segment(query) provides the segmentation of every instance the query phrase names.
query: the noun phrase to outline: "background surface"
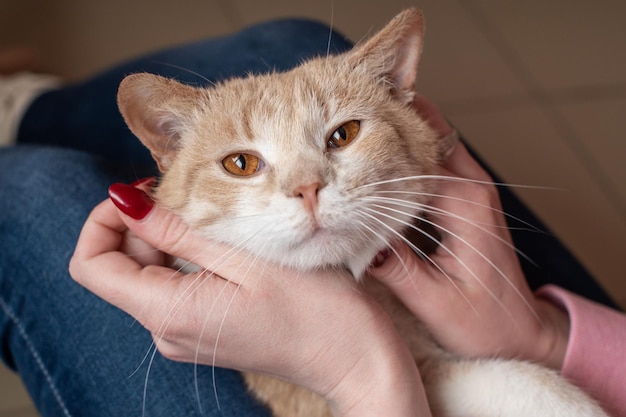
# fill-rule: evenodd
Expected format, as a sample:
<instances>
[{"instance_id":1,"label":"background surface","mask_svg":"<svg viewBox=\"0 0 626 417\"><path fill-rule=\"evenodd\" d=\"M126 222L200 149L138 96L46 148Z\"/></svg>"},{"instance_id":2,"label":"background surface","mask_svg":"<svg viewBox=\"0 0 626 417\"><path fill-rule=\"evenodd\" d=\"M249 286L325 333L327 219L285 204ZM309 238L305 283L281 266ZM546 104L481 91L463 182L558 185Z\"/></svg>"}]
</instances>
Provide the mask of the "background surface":
<instances>
[{"instance_id":1,"label":"background surface","mask_svg":"<svg viewBox=\"0 0 626 417\"><path fill-rule=\"evenodd\" d=\"M623 307L626 303L626 145L624 126L626 111L626 3L622 0L525 0L423 0L416 2L405 0L170 0L109 0L105 2L86 0L0 0L0 49L20 45L34 48L40 54L42 69L62 76L69 82L82 79L123 60L162 47L232 32L252 23L278 17L304 16L331 23L355 42L369 35L406 6L418 6L424 10L427 26L425 47L418 82L419 90L437 102L466 138L508 183L554 187L548 190L518 189L518 194L529 204ZM15 377L0 366L0 417L37 416Z\"/></svg>"}]
</instances>

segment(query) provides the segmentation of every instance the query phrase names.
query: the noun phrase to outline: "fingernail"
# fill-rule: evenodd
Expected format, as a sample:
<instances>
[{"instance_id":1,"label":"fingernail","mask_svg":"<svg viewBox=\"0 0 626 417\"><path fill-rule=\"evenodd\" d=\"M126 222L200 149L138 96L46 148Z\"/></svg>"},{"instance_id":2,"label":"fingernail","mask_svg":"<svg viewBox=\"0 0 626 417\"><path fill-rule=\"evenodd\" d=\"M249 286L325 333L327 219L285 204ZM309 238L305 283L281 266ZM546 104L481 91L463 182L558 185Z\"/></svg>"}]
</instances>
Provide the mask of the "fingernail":
<instances>
[{"instance_id":1,"label":"fingernail","mask_svg":"<svg viewBox=\"0 0 626 417\"><path fill-rule=\"evenodd\" d=\"M375 257L371 264L371 267L376 268L378 268L382 266L389 257L392 251L388 248L381 250Z\"/></svg>"},{"instance_id":2,"label":"fingernail","mask_svg":"<svg viewBox=\"0 0 626 417\"><path fill-rule=\"evenodd\" d=\"M109 187L109 196L118 209L133 219L138 220L144 219L154 206L154 201L143 191L131 185L116 183Z\"/></svg>"},{"instance_id":3,"label":"fingernail","mask_svg":"<svg viewBox=\"0 0 626 417\"><path fill-rule=\"evenodd\" d=\"M153 185L154 182L156 182L156 178L154 177L146 177L137 180L129 185L136 187L143 185Z\"/></svg>"}]
</instances>

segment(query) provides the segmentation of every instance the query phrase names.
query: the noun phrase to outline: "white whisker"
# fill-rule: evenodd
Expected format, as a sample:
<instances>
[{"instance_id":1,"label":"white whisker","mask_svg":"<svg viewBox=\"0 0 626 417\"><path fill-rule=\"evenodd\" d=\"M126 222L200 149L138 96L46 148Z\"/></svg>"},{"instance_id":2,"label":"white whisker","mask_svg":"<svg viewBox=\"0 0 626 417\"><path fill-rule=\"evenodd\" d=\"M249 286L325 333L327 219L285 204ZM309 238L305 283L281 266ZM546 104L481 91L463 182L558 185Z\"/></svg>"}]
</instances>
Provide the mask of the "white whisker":
<instances>
[{"instance_id":1,"label":"white whisker","mask_svg":"<svg viewBox=\"0 0 626 417\"><path fill-rule=\"evenodd\" d=\"M215 345L213 350L212 365L212 377L215 400L216 400L218 410L220 410L219 399L215 374L218 346L222 331L229 311L237 295L243 284L247 279L250 272L260 257L249 252L245 260L249 259L252 255L254 257L251 263L243 274L224 311L224 313L219 325L215 341ZM197 352L201 342L201 338L205 330L206 322L199 337ZM199 390L197 390L197 394L199 395ZM196 388L197 386L197 378L196 380ZM197 355L196 357L196 364L197 362ZM208 321L208 315L207 317L207 323Z\"/></svg>"},{"instance_id":2,"label":"white whisker","mask_svg":"<svg viewBox=\"0 0 626 417\"><path fill-rule=\"evenodd\" d=\"M480 317L480 315L473 305L453 279L443 268L425 252L404 236L375 216L363 213L380 224L385 227L405 243L415 252L425 259L441 273L445 276L454 288L458 291L461 296L468 304L471 309ZM397 221L421 233L426 237L432 240L449 252L449 249L442 244L433 236L411 224L389 216L387 216L393 220ZM392 250L401 262L406 273L409 274L409 272L396 250L391 247ZM369 208L364 208L376 214L386 216L385 214Z\"/></svg>"},{"instance_id":3,"label":"white whisker","mask_svg":"<svg viewBox=\"0 0 626 417\"><path fill-rule=\"evenodd\" d=\"M419 181L430 180L442 180L473 183L486 185L490 185L513 188L533 189L550 190L558 190L558 188L553 187L516 184L511 184L498 182L477 180L473 179L458 177L441 175L427 174L422 175L410 176L368 183L355 188L360 189L375 186L400 182L415 180Z\"/></svg>"},{"instance_id":4,"label":"white whisker","mask_svg":"<svg viewBox=\"0 0 626 417\"><path fill-rule=\"evenodd\" d=\"M473 245L465 239L459 235L423 217L419 217L421 221L443 231L453 237L457 239L473 251L493 268L505 281L518 296L537 320L541 322L537 313L515 285L511 281L498 266ZM440 242L439 245L467 270L488 293L503 309L513 320L514 318L510 312L495 295L471 269L455 254ZM379 212L379 214L408 226L412 227L413 225L386 214ZM377 207L404 215L408 215L408 213L380 205L376 205Z\"/></svg>"},{"instance_id":5,"label":"white whisker","mask_svg":"<svg viewBox=\"0 0 626 417\"><path fill-rule=\"evenodd\" d=\"M443 215L451 217L470 225L482 231L515 252L537 268L538 265L527 255L505 239L484 227L482 224L472 221L464 217L428 204L406 201L407 200L383 197L372 196L370 197L364 197L363 200L382 201L403 207L417 209L420 211L436 215Z\"/></svg>"},{"instance_id":6,"label":"white whisker","mask_svg":"<svg viewBox=\"0 0 626 417\"><path fill-rule=\"evenodd\" d=\"M147 387L151 367L158 348L158 343L163 337L170 325L173 321L177 311L185 304L202 285L206 280L211 278L215 274L209 270L216 270L228 262L242 250L234 247L213 261L213 263L196 277L178 297L170 308L166 316L158 330L154 333L157 339L153 341L149 350L153 350L148 366L145 379L144 388L144 405L146 401ZM209 309L209 313L214 309L218 299L226 288L226 286L220 292ZM193 261L186 261L185 266L193 265ZM173 279L177 272L181 272L182 268L179 268L170 279ZM196 259L203 254L199 253L192 259ZM242 243L246 242L252 238L251 236ZM204 249L205 252L210 250L210 247ZM216 396L216 400L219 407L219 401Z\"/></svg>"},{"instance_id":7,"label":"white whisker","mask_svg":"<svg viewBox=\"0 0 626 417\"><path fill-rule=\"evenodd\" d=\"M378 194L401 194L414 195L435 198L440 198L462 202L493 211L515 221L527 226L527 228L520 228L506 227L510 230L524 230L544 234L548 234L548 233L534 225L518 217L512 215L502 210L493 207L489 205L480 203L473 200L448 195L432 193L412 191L403 191L381 190L375 192Z\"/></svg>"},{"instance_id":8,"label":"white whisker","mask_svg":"<svg viewBox=\"0 0 626 417\"><path fill-rule=\"evenodd\" d=\"M331 44L332 36L334 25L334 11L335 7L334 0L332 0L331 3L331 13L329 29L329 34L328 38L326 55L326 59L328 59L330 55Z\"/></svg>"},{"instance_id":9,"label":"white whisker","mask_svg":"<svg viewBox=\"0 0 626 417\"><path fill-rule=\"evenodd\" d=\"M404 262L398 253L382 235L367 225L365 222L361 221L360 224L364 229L369 231L372 235L381 240L394 254L397 257L406 273L409 274L408 268L406 266ZM375 217L363 212L357 212L361 216L365 216L370 219L375 221L384 226L387 227L385 224ZM389 229L395 234L397 234L394 229Z\"/></svg>"},{"instance_id":10,"label":"white whisker","mask_svg":"<svg viewBox=\"0 0 626 417\"><path fill-rule=\"evenodd\" d=\"M205 81L215 87L216 85L215 83L206 77L201 74L197 72L181 66L175 64L156 60L152 62L162 65L181 70L193 75L194 75Z\"/></svg>"},{"instance_id":11,"label":"white whisker","mask_svg":"<svg viewBox=\"0 0 626 417\"><path fill-rule=\"evenodd\" d=\"M149 377L155 357L158 351L155 345L153 349L151 346L152 353L150 356L150 360L148 363L148 368L146 371L146 376L144 380L143 394L142 411L142 416L146 416L147 398L147 394Z\"/></svg>"}]
</instances>

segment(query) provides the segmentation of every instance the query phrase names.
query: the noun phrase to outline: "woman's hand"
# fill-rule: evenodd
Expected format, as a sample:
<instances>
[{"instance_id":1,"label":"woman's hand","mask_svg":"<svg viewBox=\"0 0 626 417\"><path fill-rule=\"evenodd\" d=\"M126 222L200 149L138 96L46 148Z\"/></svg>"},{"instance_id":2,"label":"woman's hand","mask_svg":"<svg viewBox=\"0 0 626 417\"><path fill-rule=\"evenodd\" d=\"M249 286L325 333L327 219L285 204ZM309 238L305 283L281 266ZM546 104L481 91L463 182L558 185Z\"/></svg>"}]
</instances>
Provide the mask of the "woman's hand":
<instances>
[{"instance_id":1,"label":"woman's hand","mask_svg":"<svg viewBox=\"0 0 626 417\"><path fill-rule=\"evenodd\" d=\"M85 223L70 265L71 276L85 287L133 316L151 332L160 353L173 360L206 364L271 375L302 385L325 396L338 415L382 415L394 410L393 415L429 415L420 378L412 358L390 321L379 305L358 291L352 278L342 271L296 273L256 259L248 254L203 239L192 231L175 215L154 205L148 195L138 188L117 183L110 190L111 198L95 208ZM199 272L186 273L168 266L168 255L191 260L201 268Z\"/></svg>"},{"instance_id":2,"label":"woman's hand","mask_svg":"<svg viewBox=\"0 0 626 417\"><path fill-rule=\"evenodd\" d=\"M449 178L438 182L438 196L430 202L434 210L427 217L437 225L442 237L441 245L428 261L419 258L402 242L394 246L395 253L379 266L370 270L373 275L392 289L413 313L425 323L439 343L451 351L470 357L490 357L494 356L532 360L557 369L561 368L566 348L569 329L568 317L555 306L535 297L528 286L517 258L501 207L497 190L489 176L469 154L466 148L459 143L442 166L440 174ZM415 100L415 108L444 138L454 132L434 106L422 96Z\"/></svg>"}]
</instances>

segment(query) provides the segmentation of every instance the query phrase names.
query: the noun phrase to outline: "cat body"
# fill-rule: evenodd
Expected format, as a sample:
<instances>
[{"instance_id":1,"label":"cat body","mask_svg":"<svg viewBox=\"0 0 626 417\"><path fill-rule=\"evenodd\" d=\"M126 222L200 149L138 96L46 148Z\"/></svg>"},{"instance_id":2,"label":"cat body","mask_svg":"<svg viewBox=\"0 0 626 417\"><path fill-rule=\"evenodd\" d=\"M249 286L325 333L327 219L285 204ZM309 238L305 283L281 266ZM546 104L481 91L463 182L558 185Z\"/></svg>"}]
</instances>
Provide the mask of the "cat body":
<instances>
[{"instance_id":1,"label":"cat body","mask_svg":"<svg viewBox=\"0 0 626 417\"><path fill-rule=\"evenodd\" d=\"M117 102L131 130L149 147L163 175L154 195L158 203L179 214L189 225L207 238L227 244L266 260L297 270L324 268L345 268L384 306L416 359L434 416L536 416L606 416L587 396L552 371L525 362L460 358L440 348L417 319L384 287L367 276L366 270L376 254L411 228L436 188L437 165L450 150L450 142L440 139L411 106L415 97L414 85L422 42L423 23L420 11L412 9L402 13L373 38L342 55L315 58L290 71L230 80L211 88L196 88L146 73L129 76L121 84ZM321 397L306 390L265 376L244 375L251 390L270 406L276 417L319 417L332 415ZM427 234L427 240L437 240L433 235Z\"/></svg>"},{"instance_id":2,"label":"cat body","mask_svg":"<svg viewBox=\"0 0 626 417\"><path fill-rule=\"evenodd\" d=\"M368 280L364 284L366 290L376 298L387 311L416 359L433 417L593 417L607 416L596 403L553 371L527 362L496 359L465 359L449 353L439 347L422 324L381 284ZM264 376L244 374L246 381L259 398L271 406L274 415L278 417L331 417L332 415L323 398L313 395L309 391Z\"/></svg>"}]
</instances>

